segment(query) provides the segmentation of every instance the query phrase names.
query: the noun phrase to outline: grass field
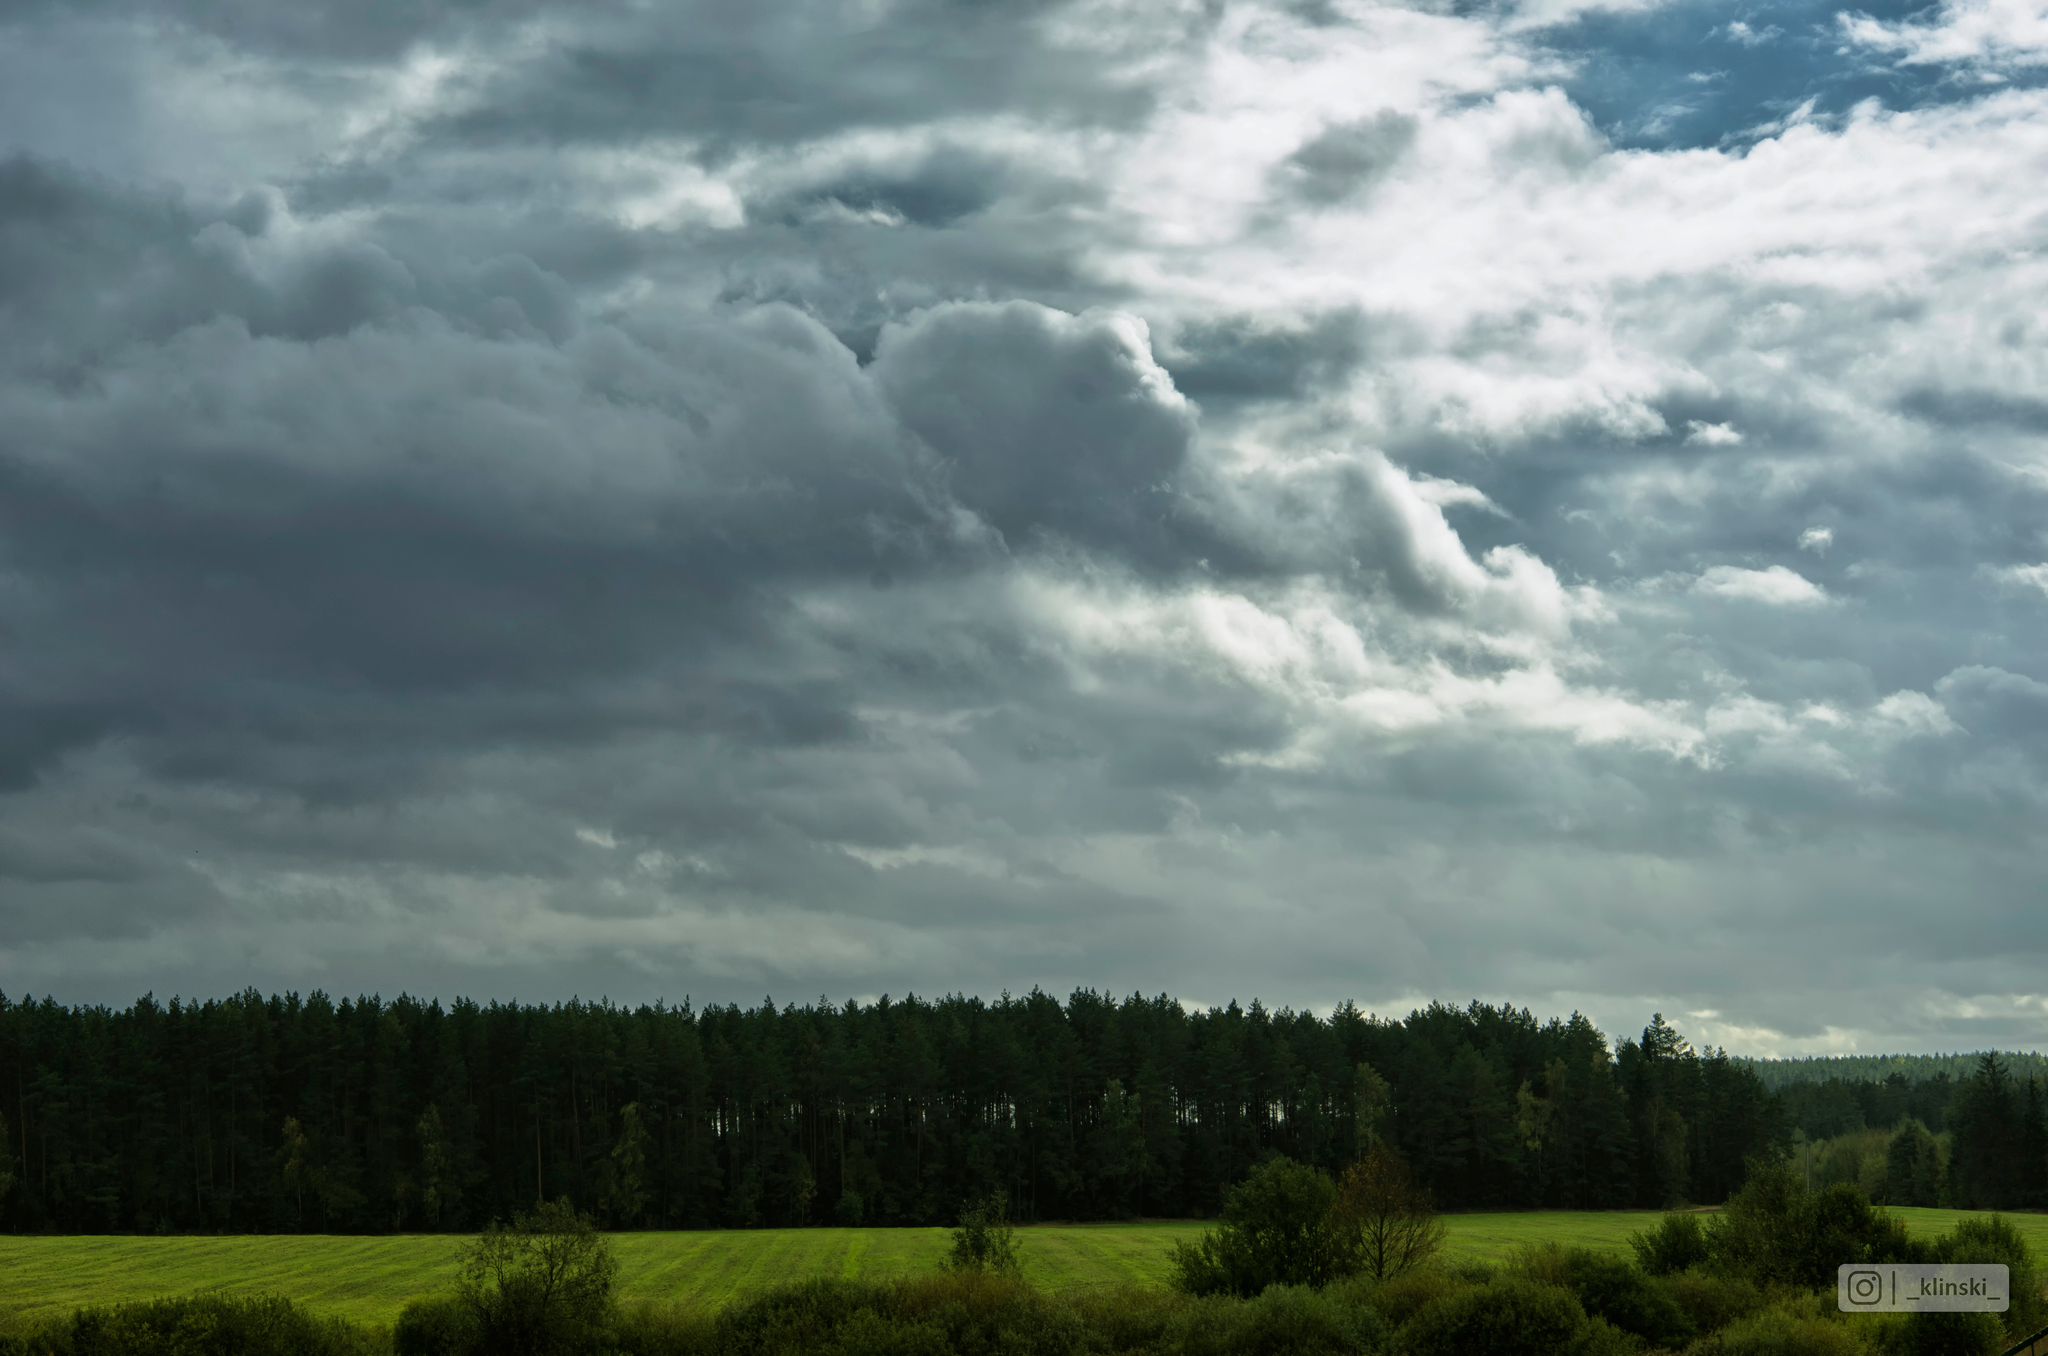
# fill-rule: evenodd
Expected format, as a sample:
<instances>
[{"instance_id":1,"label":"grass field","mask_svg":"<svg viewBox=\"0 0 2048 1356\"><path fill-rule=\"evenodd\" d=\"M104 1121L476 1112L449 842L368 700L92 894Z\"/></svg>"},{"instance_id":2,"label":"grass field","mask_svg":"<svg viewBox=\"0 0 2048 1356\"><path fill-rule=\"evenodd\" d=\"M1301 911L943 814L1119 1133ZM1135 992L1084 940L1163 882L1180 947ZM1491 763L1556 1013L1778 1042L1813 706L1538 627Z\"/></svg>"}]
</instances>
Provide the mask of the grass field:
<instances>
[{"instance_id":1,"label":"grass field","mask_svg":"<svg viewBox=\"0 0 2048 1356\"><path fill-rule=\"evenodd\" d=\"M0 1312L33 1314L217 1288L275 1293L359 1322L388 1323L406 1302L450 1283L461 1237L434 1236L0 1237ZM932 1269L950 1242L945 1229L812 1229L617 1234L621 1294L628 1304L645 1301L714 1305L791 1280L810 1276L885 1277ZM1018 1229L1026 1279L1050 1289L1164 1281L1172 1241L1201 1232L1202 1222L1147 1222L1131 1224L1041 1225ZM1450 1257L1498 1261L1524 1245L1551 1242L1624 1251L1628 1234L1655 1221L1650 1212L1534 1212L1448 1216ZM1930 1236L1949 1229L1965 1212L1928 1209L1897 1210L1917 1235ZM2048 1215L2012 1216L2040 1256L2048 1257Z\"/></svg>"}]
</instances>

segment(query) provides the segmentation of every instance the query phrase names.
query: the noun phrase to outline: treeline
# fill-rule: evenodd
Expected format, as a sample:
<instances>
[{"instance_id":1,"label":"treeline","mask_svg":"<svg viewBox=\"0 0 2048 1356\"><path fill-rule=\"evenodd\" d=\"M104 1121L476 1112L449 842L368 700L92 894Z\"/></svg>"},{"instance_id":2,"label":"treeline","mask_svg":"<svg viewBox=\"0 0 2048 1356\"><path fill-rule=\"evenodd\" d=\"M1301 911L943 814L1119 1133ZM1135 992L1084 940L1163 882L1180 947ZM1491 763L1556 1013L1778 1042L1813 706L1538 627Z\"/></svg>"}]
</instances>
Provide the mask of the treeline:
<instances>
[{"instance_id":1,"label":"treeline","mask_svg":"<svg viewBox=\"0 0 2048 1356\"><path fill-rule=\"evenodd\" d=\"M1371 1134L1394 1143L1442 1208L1605 1208L1721 1201L1744 1180L1745 1162L1783 1146L1782 1112L1754 1073L1718 1052L1695 1052L1662 1019L1615 1047L1582 1016L1539 1022L1526 1008L1431 1005L1396 1021L1344 1006L1327 1018L1254 1004L1190 1013L1176 1000L1078 991L1063 1003L1047 994L775 1007L475 1004L245 993L219 1002L139 1001L124 1010L0 998L1 1226L14 1231L376 1231L469 1229L538 1200L568 1198L616 1228L952 1223L962 1200L1004 1192L1020 1219L1213 1215L1226 1188L1272 1153L1337 1170Z\"/></svg>"},{"instance_id":2,"label":"treeline","mask_svg":"<svg viewBox=\"0 0 2048 1356\"><path fill-rule=\"evenodd\" d=\"M1911 1055L1849 1055L1770 1059L1745 1059L1741 1061L1756 1072L1768 1090L1779 1091L1805 1084L1830 1083L1882 1083L1897 1077L1910 1084L1942 1078L1952 1084L1973 1075L1984 1051L1965 1053ZM2011 1071L2017 1078L2048 1077L2048 1056L2037 1052L1999 1052Z\"/></svg>"},{"instance_id":3,"label":"treeline","mask_svg":"<svg viewBox=\"0 0 2048 1356\"><path fill-rule=\"evenodd\" d=\"M1813 1090L1830 1095L1802 1105L1795 1088L1782 1093L1806 1139L1797 1152L1801 1168L1816 1186L1852 1182L1871 1198L1886 1204L1984 1209L2048 1209L2048 1079L2015 1076L2002 1055L1985 1053L1968 1076L1952 1084L1945 1073L1914 1085L1895 1074L1883 1084L1823 1084Z\"/></svg>"},{"instance_id":4,"label":"treeline","mask_svg":"<svg viewBox=\"0 0 2048 1356\"><path fill-rule=\"evenodd\" d=\"M1879 1081L1837 1079L1782 1087L1778 1093L1790 1126L1816 1142L1865 1130L1890 1130L1909 1117L1937 1133L1947 1128L1951 1105L1977 1061L1973 1059L1973 1066L1959 1082L1943 1071L1918 1082L1896 1072Z\"/></svg>"}]
</instances>

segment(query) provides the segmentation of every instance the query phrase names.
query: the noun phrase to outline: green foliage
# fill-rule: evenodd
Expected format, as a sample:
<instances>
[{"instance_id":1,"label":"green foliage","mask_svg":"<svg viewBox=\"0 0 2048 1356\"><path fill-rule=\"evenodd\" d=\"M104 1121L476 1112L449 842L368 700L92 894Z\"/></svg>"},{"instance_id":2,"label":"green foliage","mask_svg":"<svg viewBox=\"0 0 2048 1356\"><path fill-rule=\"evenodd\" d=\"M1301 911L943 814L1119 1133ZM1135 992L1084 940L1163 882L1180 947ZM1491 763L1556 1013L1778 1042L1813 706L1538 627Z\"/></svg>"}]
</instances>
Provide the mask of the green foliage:
<instances>
[{"instance_id":1,"label":"green foliage","mask_svg":"<svg viewBox=\"0 0 2048 1356\"><path fill-rule=\"evenodd\" d=\"M1808 1151L1812 1187L1823 1187L1844 1183L1856 1186L1872 1201L1888 1201L1888 1159L1891 1136L1881 1129L1866 1129L1845 1134L1812 1146Z\"/></svg>"},{"instance_id":2,"label":"green foliage","mask_svg":"<svg viewBox=\"0 0 2048 1356\"><path fill-rule=\"evenodd\" d=\"M1694 1335L1694 1326L1667 1286L1621 1258L1581 1248L1563 1248L1554 1246L1531 1250L1516 1260L1516 1270L1533 1281L1560 1286L1572 1292L1589 1314L1660 1348L1679 1348Z\"/></svg>"},{"instance_id":3,"label":"green foliage","mask_svg":"<svg viewBox=\"0 0 2048 1356\"><path fill-rule=\"evenodd\" d=\"M1582 1305L1569 1291L1516 1277L1457 1292L1428 1304L1400 1329L1397 1340L1405 1356L1549 1356L1561 1356L1578 1351L1592 1336L1592 1326Z\"/></svg>"},{"instance_id":4,"label":"green foliage","mask_svg":"<svg viewBox=\"0 0 2048 1356\"><path fill-rule=\"evenodd\" d=\"M617 1228L951 1225L957 1202L1005 1188L1021 1221L1208 1217L1253 1166L1278 1153L1336 1176L1376 1143L1398 1152L1417 1186L1443 1210L1614 1209L1661 1203L1667 1190L1713 1202L1740 1182L1743 1154L1770 1149L1776 1111L1754 1075L1655 1026L1649 1044L1614 1043L1582 1016L1546 1021L1512 1006L1433 1004L1394 1020L1343 1007L1328 1015L1232 1005L1192 1014L1166 995L1117 999L1085 989L1072 994L743 1008L485 1005L247 992L214 1002L140 1000L122 1010L0 999L0 1085L17 1089L0 1142L17 1162L15 1186L0 1199L0 1227L22 1233L465 1233L544 1197L569 1196ZM1245 1115L1245 1087L1284 1113Z\"/></svg>"},{"instance_id":5,"label":"green foliage","mask_svg":"<svg viewBox=\"0 0 2048 1356\"><path fill-rule=\"evenodd\" d=\"M1282 1156L1255 1167L1245 1182L1227 1192L1219 1226L1192 1244L1177 1244L1173 1256L1175 1286L1195 1295L1230 1293L1250 1298L1272 1285L1320 1286L1358 1269L1356 1234L1334 1217L1339 1191L1325 1173Z\"/></svg>"},{"instance_id":6,"label":"green foliage","mask_svg":"<svg viewBox=\"0 0 2048 1356\"><path fill-rule=\"evenodd\" d=\"M2042 1295L2043 1276L2028 1244L2009 1219L1995 1214L1986 1219L1965 1219L1958 1222L1951 1232L1935 1242L1933 1249L1935 1260L1954 1263L2000 1263L2008 1266L2011 1301L2003 1320L2004 1332L2016 1341L2048 1325L2048 1302Z\"/></svg>"},{"instance_id":7,"label":"green foliage","mask_svg":"<svg viewBox=\"0 0 2048 1356\"><path fill-rule=\"evenodd\" d=\"M1838 1267L1844 1263L1914 1261L1926 1256L1926 1246L1913 1243L1902 1221L1871 1205L1856 1186L1842 1182L1819 1191L1806 1191L1791 1165L1782 1162L1761 1166L1706 1231L1714 1268L1725 1273L1745 1276L1761 1285L1772 1283L1810 1289L1832 1288Z\"/></svg>"},{"instance_id":8,"label":"green foliage","mask_svg":"<svg viewBox=\"0 0 2048 1356\"><path fill-rule=\"evenodd\" d=\"M1628 1242L1642 1268L1651 1275L1664 1275L1682 1271L1705 1262L1709 1255L1709 1243L1699 1216L1688 1213L1667 1213L1661 1217L1655 1229L1630 1233Z\"/></svg>"},{"instance_id":9,"label":"green foliage","mask_svg":"<svg viewBox=\"0 0 2048 1356\"><path fill-rule=\"evenodd\" d=\"M1901 1121L1889 1140L1886 1157L1885 1180L1886 1199L1890 1205L1929 1207L1939 1205L1943 1173L1939 1146L1935 1138L1919 1120L1910 1117Z\"/></svg>"},{"instance_id":10,"label":"green foliage","mask_svg":"<svg viewBox=\"0 0 2048 1356\"><path fill-rule=\"evenodd\" d=\"M1354 1305L1371 1310L1390 1328L1399 1328L1429 1305L1483 1283L1475 1278L1458 1275L1443 1267L1428 1267L1381 1282L1361 1276L1332 1289Z\"/></svg>"},{"instance_id":11,"label":"green foliage","mask_svg":"<svg viewBox=\"0 0 2048 1356\"><path fill-rule=\"evenodd\" d=\"M1816 1295L1785 1300L1757 1311L1708 1336L1687 1350L1687 1356L1866 1356L1866 1349L1840 1315L1828 1312Z\"/></svg>"},{"instance_id":12,"label":"green foliage","mask_svg":"<svg viewBox=\"0 0 2048 1356\"><path fill-rule=\"evenodd\" d=\"M394 1356L464 1356L480 1347L476 1315L462 1300L449 1296L432 1296L407 1303L392 1330Z\"/></svg>"},{"instance_id":13,"label":"green foliage","mask_svg":"<svg viewBox=\"0 0 2048 1356\"><path fill-rule=\"evenodd\" d=\"M381 1344L371 1335L341 1320L317 1317L286 1300L274 1297L202 1295L78 1311L65 1320L44 1324L29 1332L0 1340L0 1354L26 1356L381 1356Z\"/></svg>"},{"instance_id":14,"label":"green foliage","mask_svg":"<svg viewBox=\"0 0 2048 1356\"><path fill-rule=\"evenodd\" d=\"M953 1269L1016 1276L1020 1270L1014 1231L1008 1217L1006 1201L1000 1193L993 1193L983 1199L963 1206L958 1227L953 1232L948 1264Z\"/></svg>"},{"instance_id":15,"label":"green foliage","mask_svg":"<svg viewBox=\"0 0 2048 1356\"><path fill-rule=\"evenodd\" d=\"M1766 1302L1764 1293L1756 1284L1744 1277L1716 1275L1698 1270L1671 1275L1664 1279L1670 1293L1695 1330L1709 1332L1726 1327L1762 1309Z\"/></svg>"},{"instance_id":16,"label":"green foliage","mask_svg":"<svg viewBox=\"0 0 2048 1356\"><path fill-rule=\"evenodd\" d=\"M591 1346L610 1320L617 1264L608 1241L566 1202L556 1201L517 1216L509 1226L495 1222L464 1251L459 1270L458 1296L472 1323L479 1356L571 1356Z\"/></svg>"},{"instance_id":17,"label":"green foliage","mask_svg":"<svg viewBox=\"0 0 2048 1356\"><path fill-rule=\"evenodd\" d=\"M646 1183L649 1137L643 1123L638 1103L629 1103L620 1110L621 1129L602 1176L600 1207L618 1226L631 1227L641 1223L650 1198Z\"/></svg>"},{"instance_id":18,"label":"green foliage","mask_svg":"<svg viewBox=\"0 0 2048 1356\"><path fill-rule=\"evenodd\" d=\"M1905 1316L1896 1348L1897 1356L1994 1356L2005 1347L2007 1334L1997 1315L1988 1313L1913 1313Z\"/></svg>"}]
</instances>

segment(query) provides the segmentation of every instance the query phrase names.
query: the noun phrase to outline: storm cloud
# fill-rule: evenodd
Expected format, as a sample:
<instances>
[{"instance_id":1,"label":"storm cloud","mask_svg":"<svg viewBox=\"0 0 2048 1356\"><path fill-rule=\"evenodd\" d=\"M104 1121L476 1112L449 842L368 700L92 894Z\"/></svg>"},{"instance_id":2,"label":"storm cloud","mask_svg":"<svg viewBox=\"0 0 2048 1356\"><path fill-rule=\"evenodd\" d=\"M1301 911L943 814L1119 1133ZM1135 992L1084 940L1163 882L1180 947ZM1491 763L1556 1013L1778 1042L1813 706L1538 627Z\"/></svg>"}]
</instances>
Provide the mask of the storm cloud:
<instances>
[{"instance_id":1,"label":"storm cloud","mask_svg":"<svg viewBox=\"0 0 2048 1356\"><path fill-rule=\"evenodd\" d=\"M80 1001L259 987L698 1000L1087 986L1309 1005L1503 998L1628 1029L1659 1008L1698 1039L1754 1053L2039 1044L2048 802L2048 223L2033 187L2048 151L2040 16L2007 4L1747 10L1706 0L1624 6L1130 2L330 5L111 0L0 10L0 985Z\"/></svg>"}]
</instances>

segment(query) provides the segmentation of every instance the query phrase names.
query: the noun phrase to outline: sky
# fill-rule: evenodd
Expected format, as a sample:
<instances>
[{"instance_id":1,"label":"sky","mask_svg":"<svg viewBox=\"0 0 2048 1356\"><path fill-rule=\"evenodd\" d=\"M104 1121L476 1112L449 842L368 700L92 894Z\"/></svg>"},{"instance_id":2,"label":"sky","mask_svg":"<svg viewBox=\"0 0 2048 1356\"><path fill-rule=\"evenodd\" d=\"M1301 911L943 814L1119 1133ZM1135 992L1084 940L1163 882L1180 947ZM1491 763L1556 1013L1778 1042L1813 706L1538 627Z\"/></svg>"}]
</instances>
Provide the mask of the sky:
<instances>
[{"instance_id":1,"label":"sky","mask_svg":"<svg viewBox=\"0 0 2048 1356\"><path fill-rule=\"evenodd\" d=\"M1665 0L1367 3L1351 0L9 0L0 6L0 989L86 1003L266 990L698 1003L1090 988L1315 1009L1500 1000L1630 1033L1660 1010L1697 1042L1757 1055L2041 1046L2048 1002L2048 10L2023 0L1856 7Z\"/></svg>"}]
</instances>

